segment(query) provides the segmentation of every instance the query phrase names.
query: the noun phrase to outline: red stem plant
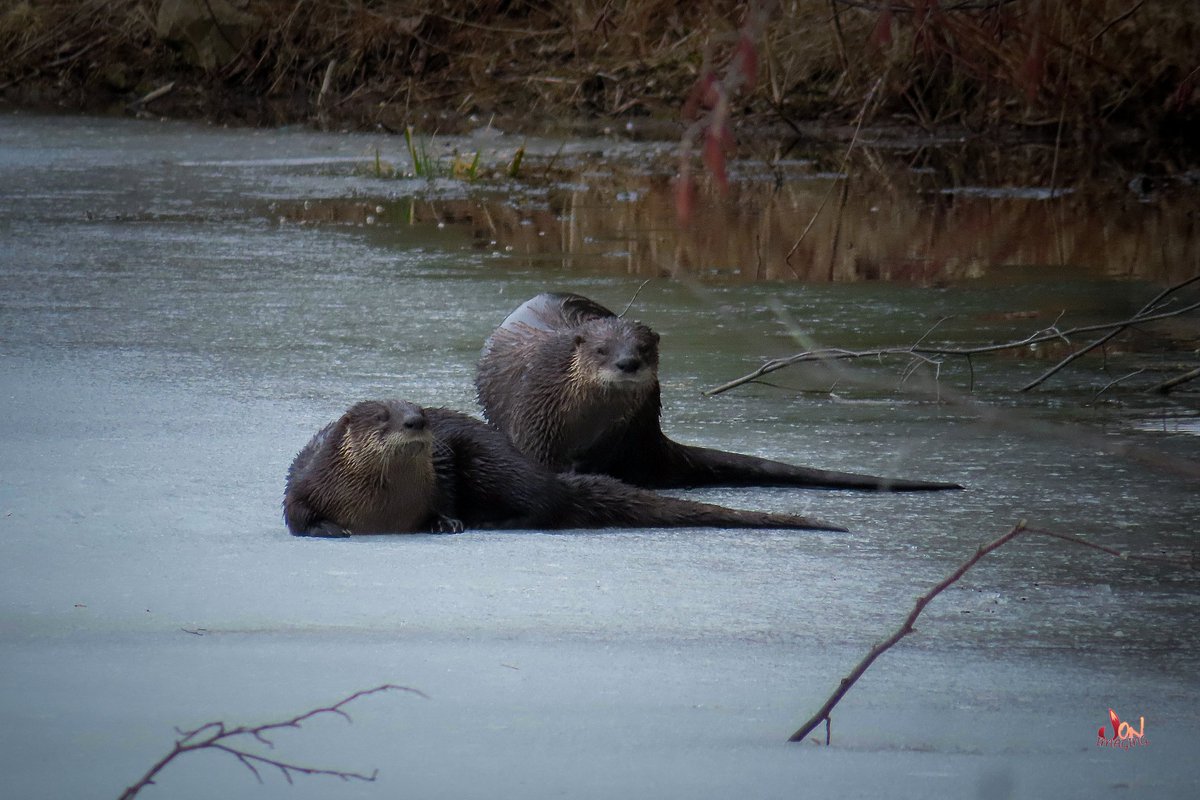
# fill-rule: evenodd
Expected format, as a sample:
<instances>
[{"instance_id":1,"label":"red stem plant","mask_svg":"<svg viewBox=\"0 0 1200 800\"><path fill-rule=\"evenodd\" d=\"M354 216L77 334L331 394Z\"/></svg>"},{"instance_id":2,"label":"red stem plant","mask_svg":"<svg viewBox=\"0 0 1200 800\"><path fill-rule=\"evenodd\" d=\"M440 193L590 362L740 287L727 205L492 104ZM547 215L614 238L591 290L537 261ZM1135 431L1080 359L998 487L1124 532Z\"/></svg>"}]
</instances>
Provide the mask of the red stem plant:
<instances>
[{"instance_id":1,"label":"red stem plant","mask_svg":"<svg viewBox=\"0 0 1200 800\"><path fill-rule=\"evenodd\" d=\"M691 166L697 141L701 142L701 161L711 174L722 194L728 192L727 157L734 152L734 139L731 127L731 103L740 94L750 94L754 91L759 71L759 47L767 24L776 6L775 0L752 0L747 3L742 24L723 72L720 76L714 66L711 43L706 45L703 63L697 80L690 90L682 108L682 117L688 125L683 136L679 174L676 180L676 211L681 224L686 224L690 219L696 191Z\"/></svg>"}]
</instances>

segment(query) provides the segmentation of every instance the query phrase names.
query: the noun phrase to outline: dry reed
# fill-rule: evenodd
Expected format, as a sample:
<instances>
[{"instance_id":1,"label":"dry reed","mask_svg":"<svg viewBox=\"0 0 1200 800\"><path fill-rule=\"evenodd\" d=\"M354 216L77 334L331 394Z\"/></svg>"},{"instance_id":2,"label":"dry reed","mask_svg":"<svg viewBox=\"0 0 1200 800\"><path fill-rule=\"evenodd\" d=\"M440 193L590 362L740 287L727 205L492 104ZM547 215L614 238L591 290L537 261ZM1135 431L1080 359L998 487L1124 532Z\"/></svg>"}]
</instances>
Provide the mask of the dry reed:
<instances>
[{"instance_id":1,"label":"dry reed","mask_svg":"<svg viewBox=\"0 0 1200 800\"><path fill-rule=\"evenodd\" d=\"M744 5L713 0L688 5L649 0L577 0L568 4L450 0L430 2L235 2L263 22L257 34L223 65L203 71L158 37L154 26L159 3L151 0L6 1L0 11L0 89L12 103L46 102L91 109L130 102L173 80L178 88L157 103L170 112L264 123L313 119L322 89L321 112L343 126L397 129L436 116L445 132L472 114L518 117L526 121L642 115L674 120L708 53L717 64L730 58ZM1193 44L1200 39L1200 3L1138 3L1127 0L984 0L793 0L777 6L758 50L758 88L734 110L759 122L823 119L843 122L854 117L870 87L884 78L867 123L902 122L930 129L951 125L981 130L1015 126L1071 141L1181 138L1200 115L1200 71Z\"/></svg>"}]
</instances>

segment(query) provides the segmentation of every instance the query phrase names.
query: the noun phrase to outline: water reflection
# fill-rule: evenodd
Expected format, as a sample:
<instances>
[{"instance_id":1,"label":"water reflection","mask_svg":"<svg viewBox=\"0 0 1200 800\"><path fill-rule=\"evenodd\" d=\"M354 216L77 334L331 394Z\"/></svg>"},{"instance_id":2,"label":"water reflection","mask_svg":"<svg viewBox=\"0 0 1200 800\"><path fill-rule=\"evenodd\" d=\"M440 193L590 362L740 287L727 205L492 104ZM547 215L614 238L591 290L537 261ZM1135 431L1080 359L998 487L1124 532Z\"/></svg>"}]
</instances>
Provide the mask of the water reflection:
<instances>
[{"instance_id":1,"label":"water reflection","mask_svg":"<svg viewBox=\"0 0 1200 800\"><path fill-rule=\"evenodd\" d=\"M1006 278L1019 268L1053 266L1075 269L1091 276L1173 282L1195 273L1195 193L1184 186L1144 203L1145 197L1127 189L1098 191L1086 186L1059 189L950 182L943 171L923 167L897 169L877 162L871 170L853 169L845 181L807 160L779 164L772 170L744 163L727 199L703 190L690 225L681 229L677 224L672 179L666 174L582 164L548 187L499 196L483 188L456 199L327 200L279 205L271 212L290 222L395 225L436 223L468 226L479 247L510 254L516 267L543 265L642 277L689 277L721 282L788 281L825 282L899 281L931 286L965 279ZM393 185L380 181L380 197Z\"/></svg>"}]
</instances>

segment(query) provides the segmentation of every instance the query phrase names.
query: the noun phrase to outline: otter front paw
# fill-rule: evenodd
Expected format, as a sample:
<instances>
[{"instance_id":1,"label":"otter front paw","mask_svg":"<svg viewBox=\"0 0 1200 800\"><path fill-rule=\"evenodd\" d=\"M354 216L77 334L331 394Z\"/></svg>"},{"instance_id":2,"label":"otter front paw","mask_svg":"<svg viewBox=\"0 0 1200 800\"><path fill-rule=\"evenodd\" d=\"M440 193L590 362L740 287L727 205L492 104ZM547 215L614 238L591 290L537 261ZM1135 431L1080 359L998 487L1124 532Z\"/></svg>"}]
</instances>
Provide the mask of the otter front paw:
<instances>
[{"instance_id":1,"label":"otter front paw","mask_svg":"<svg viewBox=\"0 0 1200 800\"><path fill-rule=\"evenodd\" d=\"M315 524L302 531L293 531L293 535L325 538L345 538L351 536L351 531L330 521L326 520Z\"/></svg>"},{"instance_id":2,"label":"otter front paw","mask_svg":"<svg viewBox=\"0 0 1200 800\"><path fill-rule=\"evenodd\" d=\"M465 528L461 520L443 515L438 515L431 526L431 531L435 533L461 533Z\"/></svg>"}]
</instances>

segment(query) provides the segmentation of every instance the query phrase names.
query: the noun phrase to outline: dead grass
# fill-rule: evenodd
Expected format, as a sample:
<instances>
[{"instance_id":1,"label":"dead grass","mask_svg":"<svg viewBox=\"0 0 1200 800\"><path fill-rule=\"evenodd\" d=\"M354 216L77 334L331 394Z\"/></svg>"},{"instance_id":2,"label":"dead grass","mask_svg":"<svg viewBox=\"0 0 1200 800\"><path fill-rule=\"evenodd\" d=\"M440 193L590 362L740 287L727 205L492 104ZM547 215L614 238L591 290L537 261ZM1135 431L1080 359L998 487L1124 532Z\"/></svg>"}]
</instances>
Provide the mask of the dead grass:
<instances>
[{"instance_id":1,"label":"dead grass","mask_svg":"<svg viewBox=\"0 0 1200 800\"><path fill-rule=\"evenodd\" d=\"M321 117L343 127L403 129L409 124L449 131L470 115L511 117L530 123L585 117L649 116L675 120L707 52L725 59L744 11L743 4L710 0L685 5L655 0L578 0L561 4L484 0L283 2L234 2L262 19L261 31L229 62L207 71L191 65L155 32L156 0L0 1L0 89L11 103L53 103L88 109L121 106L174 79L178 88L155 104L155 111L266 123L315 120L322 85ZM1145 3L1138 0L797 0L777 4L760 50L758 88L739 111L756 122L845 121L855 116L870 88L884 76L867 123L900 122L931 130L954 126L975 130L1016 127L1072 143L1140 139L1180 141L1200 119L1200 3Z\"/></svg>"}]
</instances>

